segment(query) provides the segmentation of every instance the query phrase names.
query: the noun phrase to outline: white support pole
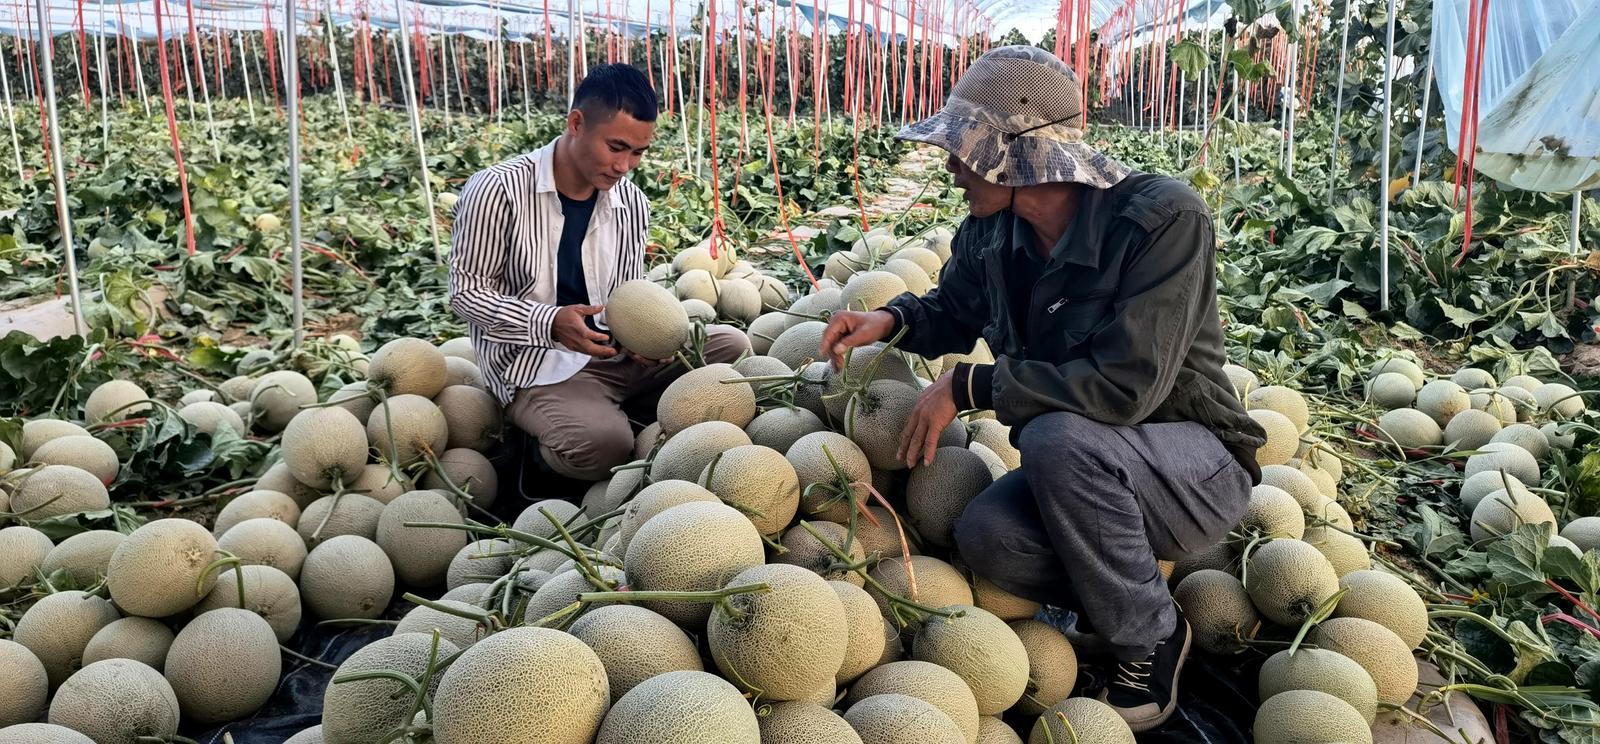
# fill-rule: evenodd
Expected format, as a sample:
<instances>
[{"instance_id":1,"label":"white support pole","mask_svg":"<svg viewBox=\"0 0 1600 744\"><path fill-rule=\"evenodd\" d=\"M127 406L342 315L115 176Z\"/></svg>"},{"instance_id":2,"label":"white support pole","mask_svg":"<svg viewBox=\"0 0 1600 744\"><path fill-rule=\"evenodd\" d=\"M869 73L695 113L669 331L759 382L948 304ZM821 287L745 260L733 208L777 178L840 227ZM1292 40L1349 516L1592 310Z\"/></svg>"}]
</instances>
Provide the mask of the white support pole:
<instances>
[{"instance_id":1,"label":"white support pole","mask_svg":"<svg viewBox=\"0 0 1600 744\"><path fill-rule=\"evenodd\" d=\"M12 146L18 182L20 187L26 188L26 180L24 176L24 165L20 151L20 146L15 124L15 117L10 88L9 77L4 61L0 59L0 90L3 90L3 99L4 109L0 113L4 115Z\"/></svg>"},{"instance_id":2,"label":"white support pole","mask_svg":"<svg viewBox=\"0 0 1600 744\"><path fill-rule=\"evenodd\" d=\"M713 0L708 0L703 6L700 36L700 60L697 69L697 79L696 138L694 150L690 154L693 159L692 171L698 175L704 165L703 151L705 138L706 85L709 72L706 68L708 56L708 46L711 41L707 37L710 7L708 3ZM819 101L814 105L822 105Z\"/></svg>"},{"instance_id":3,"label":"white support pole","mask_svg":"<svg viewBox=\"0 0 1600 744\"><path fill-rule=\"evenodd\" d=\"M446 29L441 35L440 51L441 55L441 99L443 104L445 124L448 129L450 122L449 84L450 76L449 55L448 51L450 34Z\"/></svg>"},{"instance_id":4,"label":"white support pole","mask_svg":"<svg viewBox=\"0 0 1600 744\"><path fill-rule=\"evenodd\" d=\"M1380 220L1377 247L1380 253L1380 281L1381 285L1380 310L1389 309L1390 282L1388 241L1389 237L1389 203L1388 192L1390 173L1390 159L1394 55L1396 11L1396 0L1387 0L1387 15L1383 89L1383 116L1378 187L1378 198L1380 205Z\"/></svg>"},{"instance_id":5,"label":"white support pole","mask_svg":"<svg viewBox=\"0 0 1600 744\"><path fill-rule=\"evenodd\" d=\"M295 0L284 0L284 50L285 96L288 132L288 169L289 173L288 196L289 206L292 309L292 349L299 350L304 338L303 248L301 238L301 167L300 156L297 40L298 24Z\"/></svg>"},{"instance_id":6,"label":"white support pole","mask_svg":"<svg viewBox=\"0 0 1600 744\"><path fill-rule=\"evenodd\" d=\"M67 272L76 333L82 335L86 329L73 237L73 225L68 209L68 199L64 166L64 154L62 149L52 60L46 55L45 63L40 65L47 118L52 178L58 227ZM50 18L46 0L35 0L39 18L39 43L41 52L47 52L51 47Z\"/></svg>"},{"instance_id":7,"label":"white support pole","mask_svg":"<svg viewBox=\"0 0 1600 744\"><path fill-rule=\"evenodd\" d=\"M1342 120L1343 94L1350 21L1350 15L1355 3L1348 2L1341 32L1341 44L1338 64L1335 73L1336 101L1332 139L1330 143L1330 156L1328 170L1328 180L1327 199L1331 202L1335 184L1340 146L1340 131Z\"/></svg>"},{"instance_id":8,"label":"white support pole","mask_svg":"<svg viewBox=\"0 0 1600 744\"><path fill-rule=\"evenodd\" d=\"M125 27L120 30L129 34L130 55L133 59L134 71L136 85L147 119L151 114L150 103L142 68L141 56L139 46L139 36L135 33L129 32ZM142 12L138 15L142 21Z\"/></svg>"},{"instance_id":9,"label":"white support pole","mask_svg":"<svg viewBox=\"0 0 1600 744\"><path fill-rule=\"evenodd\" d=\"M567 81L567 106L570 111L574 99L577 82L577 50L579 41L578 12L576 0L568 0L567 4L568 26L568 58Z\"/></svg>"},{"instance_id":10,"label":"white support pole","mask_svg":"<svg viewBox=\"0 0 1600 744\"><path fill-rule=\"evenodd\" d=\"M105 3L100 3L99 8L99 20L96 38L96 58L98 77L98 84L101 101L102 145L102 151L109 151L109 102L106 60L105 29Z\"/></svg>"},{"instance_id":11,"label":"white support pole","mask_svg":"<svg viewBox=\"0 0 1600 744\"><path fill-rule=\"evenodd\" d=\"M341 112L345 131L350 144L354 147L352 124L343 89L341 67L337 47L337 37L333 27L333 10L331 3L327 3L325 11L325 25L337 103Z\"/></svg>"},{"instance_id":12,"label":"white support pole","mask_svg":"<svg viewBox=\"0 0 1600 744\"><path fill-rule=\"evenodd\" d=\"M525 122L531 115L531 110L529 80L529 68L526 51L529 42L519 42L517 46L519 53L521 68L521 78L523 98L523 109Z\"/></svg>"},{"instance_id":13,"label":"white support pole","mask_svg":"<svg viewBox=\"0 0 1600 744\"><path fill-rule=\"evenodd\" d=\"M1433 84L1434 69L1433 64L1433 53L1431 47L1424 79L1424 91L1418 123L1416 152L1411 184L1414 185L1420 182L1420 175L1428 116L1428 112L1431 102L1431 91Z\"/></svg>"},{"instance_id":14,"label":"white support pole","mask_svg":"<svg viewBox=\"0 0 1600 744\"><path fill-rule=\"evenodd\" d=\"M1580 249L1579 230L1583 195L1581 191L1574 191L1573 196L1569 227L1569 245L1570 253L1575 260L1578 256ZM1569 277L1567 292L1567 306L1570 310L1576 303L1576 279Z\"/></svg>"},{"instance_id":15,"label":"white support pole","mask_svg":"<svg viewBox=\"0 0 1600 744\"><path fill-rule=\"evenodd\" d=\"M1284 105L1287 122L1286 129L1286 140L1285 173L1290 179L1294 176L1296 136L1296 116L1298 104L1298 76L1300 62L1299 53L1300 44L1295 39L1286 39L1289 48L1288 71L1289 72ZM1291 24L1297 33L1301 31L1298 1L1292 3Z\"/></svg>"},{"instance_id":16,"label":"white support pole","mask_svg":"<svg viewBox=\"0 0 1600 744\"><path fill-rule=\"evenodd\" d=\"M409 58L410 50L409 25L400 0L395 0L395 6L400 19L400 29L399 38L403 89L417 151L426 216L436 260L442 263L444 259L439 236L430 175L427 163L421 123L421 113L418 106L412 80L412 69Z\"/></svg>"},{"instance_id":17,"label":"white support pole","mask_svg":"<svg viewBox=\"0 0 1600 744\"><path fill-rule=\"evenodd\" d=\"M237 33L236 40L240 55L241 77L247 100L247 109L251 123L254 124L256 119L252 92L250 85L250 69L249 60L244 43L244 30Z\"/></svg>"}]
</instances>

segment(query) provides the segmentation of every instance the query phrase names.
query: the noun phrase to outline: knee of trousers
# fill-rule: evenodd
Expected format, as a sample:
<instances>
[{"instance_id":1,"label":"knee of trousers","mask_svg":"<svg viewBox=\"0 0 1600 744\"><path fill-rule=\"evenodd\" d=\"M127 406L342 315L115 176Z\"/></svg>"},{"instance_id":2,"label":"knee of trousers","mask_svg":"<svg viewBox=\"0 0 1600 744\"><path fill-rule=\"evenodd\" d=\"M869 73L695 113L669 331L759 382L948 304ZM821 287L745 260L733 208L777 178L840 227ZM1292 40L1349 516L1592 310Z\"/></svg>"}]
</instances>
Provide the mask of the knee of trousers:
<instances>
[{"instance_id":1,"label":"knee of trousers","mask_svg":"<svg viewBox=\"0 0 1600 744\"><path fill-rule=\"evenodd\" d=\"M991 580L998 574L1004 574L1013 550L1002 541L1008 531L1003 521L980 510L966 509L954 524L954 540L960 557L973 572Z\"/></svg>"},{"instance_id":2,"label":"knee of trousers","mask_svg":"<svg viewBox=\"0 0 1600 744\"><path fill-rule=\"evenodd\" d=\"M713 363L731 363L751 348L749 338L745 332L731 326L721 325L712 325L707 327L707 336L705 350L707 361Z\"/></svg>"},{"instance_id":3,"label":"knee of trousers","mask_svg":"<svg viewBox=\"0 0 1600 744\"><path fill-rule=\"evenodd\" d=\"M1105 437L1114 436L1106 425L1075 413L1057 411L1036 416L1024 425L1017 442L1022 464L1034 473L1064 473L1088 467L1101 467L1098 454L1105 448Z\"/></svg>"},{"instance_id":4,"label":"knee of trousers","mask_svg":"<svg viewBox=\"0 0 1600 744\"><path fill-rule=\"evenodd\" d=\"M546 450L559 460L572 477L589 480L600 480L610 477L612 468L626 463L631 459L634 441L631 433L625 430L595 429L583 433L569 442L556 446L544 445Z\"/></svg>"}]
</instances>

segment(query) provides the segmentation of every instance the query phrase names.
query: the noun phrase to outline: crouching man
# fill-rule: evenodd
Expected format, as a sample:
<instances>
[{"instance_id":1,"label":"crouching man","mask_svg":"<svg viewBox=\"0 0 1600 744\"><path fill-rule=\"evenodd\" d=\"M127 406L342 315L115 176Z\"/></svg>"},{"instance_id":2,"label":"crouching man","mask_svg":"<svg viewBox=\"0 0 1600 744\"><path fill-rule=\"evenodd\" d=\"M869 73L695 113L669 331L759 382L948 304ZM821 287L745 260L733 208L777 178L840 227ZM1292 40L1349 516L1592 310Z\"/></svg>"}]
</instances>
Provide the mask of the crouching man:
<instances>
[{"instance_id":1,"label":"crouching man","mask_svg":"<svg viewBox=\"0 0 1600 744\"><path fill-rule=\"evenodd\" d=\"M635 438L622 404L656 394L685 369L669 360L642 359L614 346L604 328L604 308L611 291L623 282L643 277L650 209L644 193L626 178L653 141L658 102L644 74L629 65L595 66L576 90L565 132L550 144L477 173L466 183L457 206L449 263L450 305L465 320L489 390L498 398L517 427L536 438L543 467L556 474L578 480L599 480L630 459ZM732 327L710 326L704 352L708 362L734 361L749 345L745 335Z\"/></svg>"},{"instance_id":2,"label":"crouching man","mask_svg":"<svg viewBox=\"0 0 1600 744\"><path fill-rule=\"evenodd\" d=\"M1139 732L1167 721L1176 706L1177 680L1189 648L1190 630L1157 568L1157 559L1179 559L1221 541L1244 512L1253 483L1260 480L1253 453L1265 436L1229 390L1215 289L1215 249L1209 209L1192 190L1168 177L1135 172L1085 144L1079 81L1060 60L1033 46L997 48L975 61L939 114L903 129L899 137L934 144L949 152L947 166L969 206L937 288L920 298L905 293L880 310L833 315L823 338L822 353L837 361L846 349L890 338L904 328L903 348L927 356L969 351L981 336L995 354L993 365L961 364L943 374L921 395L907 427L900 454L910 465L932 462L940 433L962 409L991 409L1012 431L1022 464L972 500L955 527L960 555L978 574L1017 596L1075 610L1116 658L1102 698Z\"/></svg>"}]
</instances>

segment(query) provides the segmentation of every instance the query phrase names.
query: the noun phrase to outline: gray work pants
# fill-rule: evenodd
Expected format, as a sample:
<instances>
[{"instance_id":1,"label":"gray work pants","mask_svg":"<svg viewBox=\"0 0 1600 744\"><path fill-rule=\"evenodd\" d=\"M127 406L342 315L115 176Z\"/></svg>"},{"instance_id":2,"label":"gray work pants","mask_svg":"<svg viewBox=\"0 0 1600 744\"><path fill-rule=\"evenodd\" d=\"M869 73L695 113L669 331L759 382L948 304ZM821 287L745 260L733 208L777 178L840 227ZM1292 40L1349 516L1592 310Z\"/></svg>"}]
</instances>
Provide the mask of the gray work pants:
<instances>
[{"instance_id":1,"label":"gray work pants","mask_svg":"<svg viewBox=\"0 0 1600 744\"><path fill-rule=\"evenodd\" d=\"M1251 492L1250 475L1206 428L1190 421L1113 427L1072 413L1058 412L1037 416L1023 427L1020 436L1021 467L996 481L969 504L955 526L956 539L963 560L979 575L1017 596L1082 613L1120 660L1142 660L1172 632L1176 619L1170 593L1155 561L1178 559L1220 542L1243 515Z\"/></svg>"}]
</instances>

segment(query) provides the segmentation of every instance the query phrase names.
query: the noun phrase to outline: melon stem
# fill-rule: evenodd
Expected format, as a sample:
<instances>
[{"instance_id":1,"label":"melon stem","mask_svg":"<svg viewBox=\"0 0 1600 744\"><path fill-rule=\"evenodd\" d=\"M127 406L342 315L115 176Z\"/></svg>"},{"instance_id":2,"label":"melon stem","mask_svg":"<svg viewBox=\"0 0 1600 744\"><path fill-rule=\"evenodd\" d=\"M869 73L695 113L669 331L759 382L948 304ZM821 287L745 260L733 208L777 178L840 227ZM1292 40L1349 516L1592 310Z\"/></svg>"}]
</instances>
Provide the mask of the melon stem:
<instances>
[{"instance_id":1,"label":"melon stem","mask_svg":"<svg viewBox=\"0 0 1600 744\"><path fill-rule=\"evenodd\" d=\"M508 527L492 527L474 522L464 524L436 522L408 522L403 525L407 527L453 529L478 534L514 540L560 553L570 559L577 561L577 556L571 553L565 546L542 537Z\"/></svg>"},{"instance_id":2,"label":"melon stem","mask_svg":"<svg viewBox=\"0 0 1600 744\"><path fill-rule=\"evenodd\" d=\"M771 586L765 583L758 583L709 591L616 591L583 593L578 596L579 602L589 604L604 602L635 602L658 601L681 602L719 602L739 595L771 592Z\"/></svg>"},{"instance_id":3,"label":"melon stem","mask_svg":"<svg viewBox=\"0 0 1600 744\"><path fill-rule=\"evenodd\" d=\"M430 449L424 448L423 452L425 461L429 469L443 481L446 490L457 500L459 504L490 518L495 518L492 513L476 504L472 495L457 485L446 471L442 463Z\"/></svg>"},{"instance_id":4,"label":"melon stem","mask_svg":"<svg viewBox=\"0 0 1600 744\"><path fill-rule=\"evenodd\" d=\"M604 590L614 589L614 585L604 579L579 544L561 521L546 509L542 507L538 511L557 531L570 548L575 561L579 569L583 573L586 580L597 588Z\"/></svg>"},{"instance_id":5,"label":"melon stem","mask_svg":"<svg viewBox=\"0 0 1600 744\"><path fill-rule=\"evenodd\" d=\"M896 621L902 620L899 609L907 609L925 615L935 615L948 618L958 618L964 616L963 612L931 607L924 605L891 592L867 572L863 564L854 564L853 571L875 590L884 596L892 605L896 606ZM806 520L800 520L799 525L807 531L838 560L849 565L853 559ZM909 623L899 622L902 626Z\"/></svg>"},{"instance_id":6,"label":"melon stem","mask_svg":"<svg viewBox=\"0 0 1600 744\"><path fill-rule=\"evenodd\" d=\"M284 654L303 662L328 669L333 670L337 670L337 666L333 664L301 654L279 643L280 651Z\"/></svg>"},{"instance_id":7,"label":"melon stem","mask_svg":"<svg viewBox=\"0 0 1600 744\"><path fill-rule=\"evenodd\" d=\"M402 598L415 604L432 609L439 612L474 621L484 626L492 633L506 627L495 614L474 607L469 610L445 605L408 592L404 594Z\"/></svg>"},{"instance_id":8,"label":"melon stem","mask_svg":"<svg viewBox=\"0 0 1600 744\"><path fill-rule=\"evenodd\" d=\"M384 421L387 433L387 451L386 463L389 467L392 476L397 482L404 483L406 479L400 469L398 453L393 425L393 420L386 390L382 386L369 386L369 393L376 396L384 411Z\"/></svg>"},{"instance_id":9,"label":"melon stem","mask_svg":"<svg viewBox=\"0 0 1600 744\"><path fill-rule=\"evenodd\" d=\"M244 564L241 559L225 550L217 549L215 552L223 557L211 563L203 570L196 583L196 597L204 597L207 593L205 586L205 582L213 572L218 571L221 567L231 565L234 569L239 609L247 609L246 602L245 586L242 569Z\"/></svg>"},{"instance_id":10,"label":"melon stem","mask_svg":"<svg viewBox=\"0 0 1600 744\"><path fill-rule=\"evenodd\" d=\"M1340 589L1319 605L1305 620L1301 625L1294 639L1289 646L1288 650L1291 657L1298 649L1311 629L1325 620L1334 612L1340 600L1348 593L1349 589L1345 587Z\"/></svg>"}]
</instances>

